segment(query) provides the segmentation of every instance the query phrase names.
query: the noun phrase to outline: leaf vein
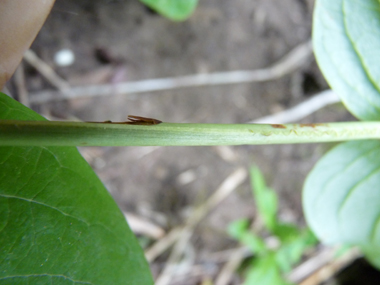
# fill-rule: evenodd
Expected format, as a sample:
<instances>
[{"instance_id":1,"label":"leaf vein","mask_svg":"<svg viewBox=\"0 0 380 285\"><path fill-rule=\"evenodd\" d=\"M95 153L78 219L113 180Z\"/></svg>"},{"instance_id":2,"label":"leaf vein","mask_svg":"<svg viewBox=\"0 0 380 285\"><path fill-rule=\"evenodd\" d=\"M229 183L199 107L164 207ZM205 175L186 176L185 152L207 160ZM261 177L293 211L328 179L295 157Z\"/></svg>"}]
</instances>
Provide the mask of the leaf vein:
<instances>
[{"instance_id":1,"label":"leaf vein","mask_svg":"<svg viewBox=\"0 0 380 285\"><path fill-rule=\"evenodd\" d=\"M369 173L354 185L349 190L342 201L338 209L338 215L341 216L341 211L342 213L343 209L350 197L354 193L356 189L358 189L361 184L365 182L371 177L376 174L380 171L380 166L376 168Z\"/></svg>"},{"instance_id":2,"label":"leaf vein","mask_svg":"<svg viewBox=\"0 0 380 285\"><path fill-rule=\"evenodd\" d=\"M82 222L86 224L88 226L90 226L90 224L86 221L77 217L76 217L64 212L58 208L52 206L41 202L30 199L27 198L14 196L10 195L0 194L0 197L3 197L17 199L26 201L30 203L34 203L37 204L50 208L59 212L64 215L72 218Z\"/></svg>"},{"instance_id":3,"label":"leaf vein","mask_svg":"<svg viewBox=\"0 0 380 285\"><path fill-rule=\"evenodd\" d=\"M2 280L16 278L20 278L39 277L45 277L43 276L54 277L63 278L78 284L85 284L92 285L95 283L84 281L82 281L76 280L67 276L63 275L50 274L46 273L47 274L39 274L21 275L14 275L2 277L0 277L0 280Z\"/></svg>"}]
</instances>

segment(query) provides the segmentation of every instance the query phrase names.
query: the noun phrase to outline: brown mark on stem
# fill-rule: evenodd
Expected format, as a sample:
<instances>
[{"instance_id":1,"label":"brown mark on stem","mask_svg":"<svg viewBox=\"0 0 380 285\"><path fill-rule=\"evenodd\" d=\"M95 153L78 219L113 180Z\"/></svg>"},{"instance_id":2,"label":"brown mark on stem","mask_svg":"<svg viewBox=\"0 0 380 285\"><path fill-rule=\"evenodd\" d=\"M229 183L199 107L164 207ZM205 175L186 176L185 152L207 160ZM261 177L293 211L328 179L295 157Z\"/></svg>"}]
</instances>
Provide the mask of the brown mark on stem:
<instances>
[{"instance_id":1,"label":"brown mark on stem","mask_svg":"<svg viewBox=\"0 0 380 285\"><path fill-rule=\"evenodd\" d=\"M281 124L272 124L270 125L274 128L286 129L286 126Z\"/></svg>"}]
</instances>

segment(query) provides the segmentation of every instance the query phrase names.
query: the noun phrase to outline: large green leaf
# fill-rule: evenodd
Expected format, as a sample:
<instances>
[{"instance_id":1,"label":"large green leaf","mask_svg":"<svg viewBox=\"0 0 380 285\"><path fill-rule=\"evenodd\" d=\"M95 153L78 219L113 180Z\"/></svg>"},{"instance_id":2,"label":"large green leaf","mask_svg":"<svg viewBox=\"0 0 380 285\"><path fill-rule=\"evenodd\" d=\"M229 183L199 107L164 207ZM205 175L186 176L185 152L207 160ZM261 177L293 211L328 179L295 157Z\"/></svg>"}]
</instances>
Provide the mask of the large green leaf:
<instances>
[{"instance_id":1,"label":"large green leaf","mask_svg":"<svg viewBox=\"0 0 380 285\"><path fill-rule=\"evenodd\" d=\"M320 67L330 85L338 94L346 106L354 115L363 120L380 120L380 4L378 0L317 0L314 13L313 34L313 41L315 54Z\"/></svg>"},{"instance_id":2,"label":"large green leaf","mask_svg":"<svg viewBox=\"0 0 380 285\"><path fill-rule=\"evenodd\" d=\"M0 284L152 284L150 272L142 251L119 209L102 184L86 162L74 147L0 147ZM0 119L37 120L45 120L42 117L0 92Z\"/></svg>"},{"instance_id":3,"label":"large green leaf","mask_svg":"<svg viewBox=\"0 0 380 285\"><path fill-rule=\"evenodd\" d=\"M377 261L380 257L380 141L353 141L338 145L325 155L316 165L309 175L304 185L303 200L305 215L310 227L322 241L330 244L341 243L360 246L365 252L372 262L380 267L380 262Z\"/></svg>"},{"instance_id":4,"label":"large green leaf","mask_svg":"<svg viewBox=\"0 0 380 285\"><path fill-rule=\"evenodd\" d=\"M187 18L192 14L198 4L198 0L139 0L151 8L155 10L164 16L172 20L177 21L185 20Z\"/></svg>"}]
</instances>

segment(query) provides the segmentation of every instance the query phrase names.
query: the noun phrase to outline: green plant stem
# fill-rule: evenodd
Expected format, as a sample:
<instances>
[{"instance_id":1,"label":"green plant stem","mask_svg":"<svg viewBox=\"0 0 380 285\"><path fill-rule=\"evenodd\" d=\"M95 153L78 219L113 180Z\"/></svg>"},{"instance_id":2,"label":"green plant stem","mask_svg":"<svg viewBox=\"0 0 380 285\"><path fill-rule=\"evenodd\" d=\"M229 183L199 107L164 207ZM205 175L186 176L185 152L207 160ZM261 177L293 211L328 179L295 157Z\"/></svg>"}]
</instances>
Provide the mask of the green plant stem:
<instances>
[{"instance_id":1,"label":"green plant stem","mask_svg":"<svg viewBox=\"0 0 380 285\"><path fill-rule=\"evenodd\" d=\"M190 124L164 123L146 126L121 124L47 121L26 121L4 120L0 122L0 146L7 146L187 146L222 145L269 144L311 143L369 139L380 139L380 122L356 122L312 124L288 124L284 125L266 124Z\"/></svg>"}]
</instances>

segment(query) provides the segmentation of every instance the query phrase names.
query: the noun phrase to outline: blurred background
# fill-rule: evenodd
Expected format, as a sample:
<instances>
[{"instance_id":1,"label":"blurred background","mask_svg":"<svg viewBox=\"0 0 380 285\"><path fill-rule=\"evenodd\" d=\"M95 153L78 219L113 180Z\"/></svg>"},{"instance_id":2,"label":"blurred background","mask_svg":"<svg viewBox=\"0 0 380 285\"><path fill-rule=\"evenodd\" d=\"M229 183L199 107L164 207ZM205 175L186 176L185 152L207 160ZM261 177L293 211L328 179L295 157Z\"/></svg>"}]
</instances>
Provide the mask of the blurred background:
<instances>
[{"instance_id":1,"label":"blurred background","mask_svg":"<svg viewBox=\"0 0 380 285\"><path fill-rule=\"evenodd\" d=\"M111 121L125 121L128 115L151 117L167 122L190 123L243 123L288 110L312 98L328 88L317 66L310 47L313 0L202 0L192 16L184 22L173 22L159 15L136 0L57 0L50 15L8 87L14 97L51 120ZM332 144L303 144L299 145L212 147L87 147L80 150L117 202L147 253L157 284L210 284L219 278L231 256L239 250L239 244L227 232L228 224L243 217L255 222L257 215L248 174L249 167L254 164L260 168L268 184L279 196L279 216L281 220L304 226L301 201L302 186L307 173ZM339 102L327 106L307 116L292 122L311 123L354 120ZM225 73L226 78L238 77L236 84L212 84L214 73L240 71L260 70L269 74L265 80L259 80L250 72L250 79L244 79L245 73ZM184 87L160 89L162 81L139 81L163 78L173 86L184 84L183 76L201 74L210 80L198 87L196 76L190 77ZM226 279L215 284L239 284L243 281L237 270L238 264ZM147 92L138 92L137 86L145 86ZM240 264L244 262L244 253L240 258Z\"/></svg>"}]
</instances>

